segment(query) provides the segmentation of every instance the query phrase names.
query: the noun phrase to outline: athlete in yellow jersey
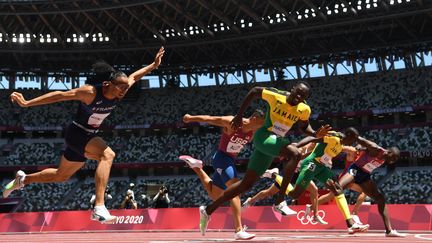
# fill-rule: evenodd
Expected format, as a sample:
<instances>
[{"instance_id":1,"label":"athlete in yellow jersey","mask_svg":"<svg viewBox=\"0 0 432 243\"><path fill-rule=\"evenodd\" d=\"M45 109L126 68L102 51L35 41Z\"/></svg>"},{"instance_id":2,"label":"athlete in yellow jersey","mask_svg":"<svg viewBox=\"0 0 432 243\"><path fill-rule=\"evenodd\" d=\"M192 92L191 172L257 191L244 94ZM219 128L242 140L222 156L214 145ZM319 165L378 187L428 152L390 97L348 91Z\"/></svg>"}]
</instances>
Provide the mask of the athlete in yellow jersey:
<instances>
[{"instance_id":1,"label":"athlete in yellow jersey","mask_svg":"<svg viewBox=\"0 0 432 243\"><path fill-rule=\"evenodd\" d=\"M243 115L247 108L254 99L261 98L267 102L266 120L263 126L256 131L253 140L254 150L248 164L246 173L242 180L232 185L225 190L223 195L206 207L201 205L200 210L200 231L204 234L211 215L219 206L233 198L249 190L270 165L274 158L279 157L287 160L287 164L284 170L284 178L280 190L279 196L276 201L276 208L283 213L283 209L287 207L284 199L286 190L293 173L298 162L301 158L301 154L298 148L292 144L285 136L295 123L303 133L311 136L322 137L331 129L328 125L321 127L316 133L311 127L309 123L309 119L311 111L309 106L304 102L310 93L310 86L305 82L298 82L289 93L272 88L254 87L248 94L242 104L238 113L231 122L233 129L241 128Z\"/></svg>"}]
</instances>

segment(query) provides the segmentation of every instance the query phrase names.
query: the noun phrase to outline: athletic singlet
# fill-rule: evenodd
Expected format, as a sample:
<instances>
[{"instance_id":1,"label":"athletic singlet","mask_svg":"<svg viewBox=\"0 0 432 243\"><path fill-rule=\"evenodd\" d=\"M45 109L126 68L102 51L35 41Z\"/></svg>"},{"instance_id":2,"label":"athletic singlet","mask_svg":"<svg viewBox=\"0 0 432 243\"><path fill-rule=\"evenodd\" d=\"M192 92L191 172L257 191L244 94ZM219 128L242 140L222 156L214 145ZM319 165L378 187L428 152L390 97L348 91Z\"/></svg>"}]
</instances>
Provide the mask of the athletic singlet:
<instances>
[{"instance_id":1,"label":"athletic singlet","mask_svg":"<svg viewBox=\"0 0 432 243\"><path fill-rule=\"evenodd\" d=\"M377 168L383 165L385 161L382 157L385 152L384 148L380 148L380 151L376 157L371 156L366 153L366 151L361 151L356 159L354 163L357 167L361 168L364 172L369 173L370 173Z\"/></svg>"},{"instance_id":2,"label":"athletic singlet","mask_svg":"<svg viewBox=\"0 0 432 243\"><path fill-rule=\"evenodd\" d=\"M328 135L323 137L323 142L317 144L312 152L307 158L307 159L312 160L312 159L321 164L329 168L332 168L332 159L338 155L342 150L343 147L340 140L341 140L341 136L340 134L335 132L332 132Z\"/></svg>"},{"instance_id":3,"label":"athletic singlet","mask_svg":"<svg viewBox=\"0 0 432 243\"><path fill-rule=\"evenodd\" d=\"M253 131L248 131L250 132L244 133L240 129L239 129L231 134L228 134L222 133L218 149L219 151L223 152L233 158L237 157L237 156L247 143L248 143L252 140L253 136Z\"/></svg>"},{"instance_id":4,"label":"athletic singlet","mask_svg":"<svg viewBox=\"0 0 432 243\"><path fill-rule=\"evenodd\" d=\"M87 105L81 102L79 106L75 117L74 122L77 123L87 129L97 129L116 106L118 99L113 99L111 100L106 98L103 94L102 89L102 84L94 85L96 92L96 96L91 104Z\"/></svg>"},{"instance_id":5,"label":"athletic singlet","mask_svg":"<svg viewBox=\"0 0 432 243\"><path fill-rule=\"evenodd\" d=\"M285 94L283 94L277 90L273 91L273 90L264 89L262 92L262 99L267 101L269 106L266 112L265 122L263 126L265 128L269 131L280 137L284 137L291 128L299 119L304 121L308 120L311 112L310 107L304 103L300 103L295 106L291 106L291 105L287 103Z\"/></svg>"}]
</instances>

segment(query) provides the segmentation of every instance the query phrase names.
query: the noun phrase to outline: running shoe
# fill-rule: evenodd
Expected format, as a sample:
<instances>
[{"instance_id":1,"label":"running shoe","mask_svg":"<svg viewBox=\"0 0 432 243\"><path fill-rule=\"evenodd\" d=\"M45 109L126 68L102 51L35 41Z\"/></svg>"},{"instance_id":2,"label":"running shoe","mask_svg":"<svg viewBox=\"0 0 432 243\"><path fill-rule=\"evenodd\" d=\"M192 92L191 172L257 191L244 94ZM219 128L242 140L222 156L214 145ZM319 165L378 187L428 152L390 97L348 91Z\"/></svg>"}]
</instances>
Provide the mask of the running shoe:
<instances>
[{"instance_id":1,"label":"running shoe","mask_svg":"<svg viewBox=\"0 0 432 243\"><path fill-rule=\"evenodd\" d=\"M9 182L3 189L3 198L7 198L14 190L21 189L24 187L24 181L26 174L21 170L19 170L16 174L16 175L15 179Z\"/></svg>"}]
</instances>

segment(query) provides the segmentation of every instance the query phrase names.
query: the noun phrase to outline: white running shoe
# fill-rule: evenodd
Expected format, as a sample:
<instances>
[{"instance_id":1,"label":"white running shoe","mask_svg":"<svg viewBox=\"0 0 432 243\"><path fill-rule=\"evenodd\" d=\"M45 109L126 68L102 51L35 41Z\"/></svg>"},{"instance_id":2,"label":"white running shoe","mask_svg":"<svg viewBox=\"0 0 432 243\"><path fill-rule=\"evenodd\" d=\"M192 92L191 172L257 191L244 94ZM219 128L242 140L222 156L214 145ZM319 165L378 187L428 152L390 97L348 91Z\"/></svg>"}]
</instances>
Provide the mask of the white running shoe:
<instances>
[{"instance_id":1,"label":"white running shoe","mask_svg":"<svg viewBox=\"0 0 432 243\"><path fill-rule=\"evenodd\" d=\"M366 225L355 223L350 227L348 228L348 232L349 234L353 234L359 232L366 232L368 230L369 226L369 224L364 224Z\"/></svg>"},{"instance_id":2,"label":"white running shoe","mask_svg":"<svg viewBox=\"0 0 432 243\"><path fill-rule=\"evenodd\" d=\"M274 210L280 213L284 216L290 216L297 215L297 212L293 210L288 207L286 201L284 201L277 205L275 205L273 206Z\"/></svg>"},{"instance_id":3,"label":"white running shoe","mask_svg":"<svg viewBox=\"0 0 432 243\"><path fill-rule=\"evenodd\" d=\"M358 215L353 214L351 215L353 220L354 220L355 223L359 224L363 224L360 220L358 216Z\"/></svg>"},{"instance_id":4,"label":"white running shoe","mask_svg":"<svg viewBox=\"0 0 432 243\"><path fill-rule=\"evenodd\" d=\"M206 213L206 208L205 206L201 206L199 207L200 219L199 226L201 234L204 236L206 232L208 224L210 220L210 216Z\"/></svg>"},{"instance_id":5,"label":"white running shoe","mask_svg":"<svg viewBox=\"0 0 432 243\"><path fill-rule=\"evenodd\" d=\"M328 222L325 221L318 215L315 216L314 215L312 221L322 225L328 225Z\"/></svg>"},{"instance_id":6,"label":"white running shoe","mask_svg":"<svg viewBox=\"0 0 432 243\"><path fill-rule=\"evenodd\" d=\"M21 189L24 187L24 180L26 176L25 172L21 171L23 170L18 170L20 171L17 171L15 179L9 182L3 189L3 198L7 198L14 190Z\"/></svg>"},{"instance_id":7,"label":"white running shoe","mask_svg":"<svg viewBox=\"0 0 432 243\"><path fill-rule=\"evenodd\" d=\"M279 169L277 168L272 168L274 169L269 169L265 171L263 175L261 177L269 178L272 179L272 174L274 173L279 174Z\"/></svg>"},{"instance_id":8,"label":"white running shoe","mask_svg":"<svg viewBox=\"0 0 432 243\"><path fill-rule=\"evenodd\" d=\"M244 203L242 205L242 211L246 210L247 208L253 205L250 201L251 201L252 198L250 197L248 197Z\"/></svg>"},{"instance_id":9,"label":"white running shoe","mask_svg":"<svg viewBox=\"0 0 432 243\"><path fill-rule=\"evenodd\" d=\"M400 233L398 232L394 229L392 230L388 233L385 234L386 237L405 237L408 235L406 234Z\"/></svg>"},{"instance_id":10,"label":"white running shoe","mask_svg":"<svg viewBox=\"0 0 432 243\"><path fill-rule=\"evenodd\" d=\"M305 215L309 215L311 212L311 204L306 204Z\"/></svg>"},{"instance_id":11,"label":"white running shoe","mask_svg":"<svg viewBox=\"0 0 432 243\"><path fill-rule=\"evenodd\" d=\"M254 238L255 236L255 234L251 234L246 232L247 228L245 225L241 230L235 233L235 240L249 240Z\"/></svg>"},{"instance_id":12,"label":"white running shoe","mask_svg":"<svg viewBox=\"0 0 432 243\"><path fill-rule=\"evenodd\" d=\"M187 163L190 168L202 168L203 166L203 162L200 160L199 160L187 155L183 155L179 156L179 159L182 160Z\"/></svg>"},{"instance_id":13,"label":"white running shoe","mask_svg":"<svg viewBox=\"0 0 432 243\"><path fill-rule=\"evenodd\" d=\"M109 211L108 211L104 205L100 206L95 206L93 210L92 209L91 220L98 221L103 224L114 224L117 218L118 217L110 215Z\"/></svg>"}]
</instances>

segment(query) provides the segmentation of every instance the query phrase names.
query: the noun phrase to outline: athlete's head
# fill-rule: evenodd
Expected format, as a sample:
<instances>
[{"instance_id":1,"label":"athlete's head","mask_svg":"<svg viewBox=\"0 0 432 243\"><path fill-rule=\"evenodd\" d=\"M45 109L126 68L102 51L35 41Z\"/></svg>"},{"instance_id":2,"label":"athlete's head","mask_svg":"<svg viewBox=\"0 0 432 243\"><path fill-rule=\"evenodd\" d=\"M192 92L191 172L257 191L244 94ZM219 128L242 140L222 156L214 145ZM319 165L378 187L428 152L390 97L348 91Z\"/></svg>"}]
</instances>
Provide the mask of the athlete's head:
<instances>
[{"instance_id":1,"label":"athlete's head","mask_svg":"<svg viewBox=\"0 0 432 243\"><path fill-rule=\"evenodd\" d=\"M399 159L400 155L400 150L396 147L389 147L385 153L384 152L384 157L385 161L389 164L393 164Z\"/></svg>"},{"instance_id":2,"label":"athlete's head","mask_svg":"<svg viewBox=\"0 0 432 243\"><path fill-rule=\"evenodd\" d=\"M119 99L123 98L129 88L128 77L125 73L120 71L117 71L112 73L109 80L104 83L108 88L108 93L112 94L114 97Z\"/></svg>"},{"instance_id":3,"label":"athlete's head","mask_svg":"<svg viewBox=\"0 0 432 243\"><path fill-rule=\"evenodd\" d=\"M287 101L290 105L294 106L297 105L302 102L309 96L310 92L310 86L307 82L303 81L301 81L294 85L293 87L290 92L290 93L287 97Z\"/></svg>"},{"instance_id":4,"label":"athlete's head","mask_svg":"<svg viewBox=\"0 0 432 243\"><path fill-rule=\"evenodd\" d=\"M346 129L344 133L345 136L344 137L341 141L342 144L345 145L351 145L358 139L359 133L355 128L351 127L350 127Z\"/></svg>"}]
</instances>

